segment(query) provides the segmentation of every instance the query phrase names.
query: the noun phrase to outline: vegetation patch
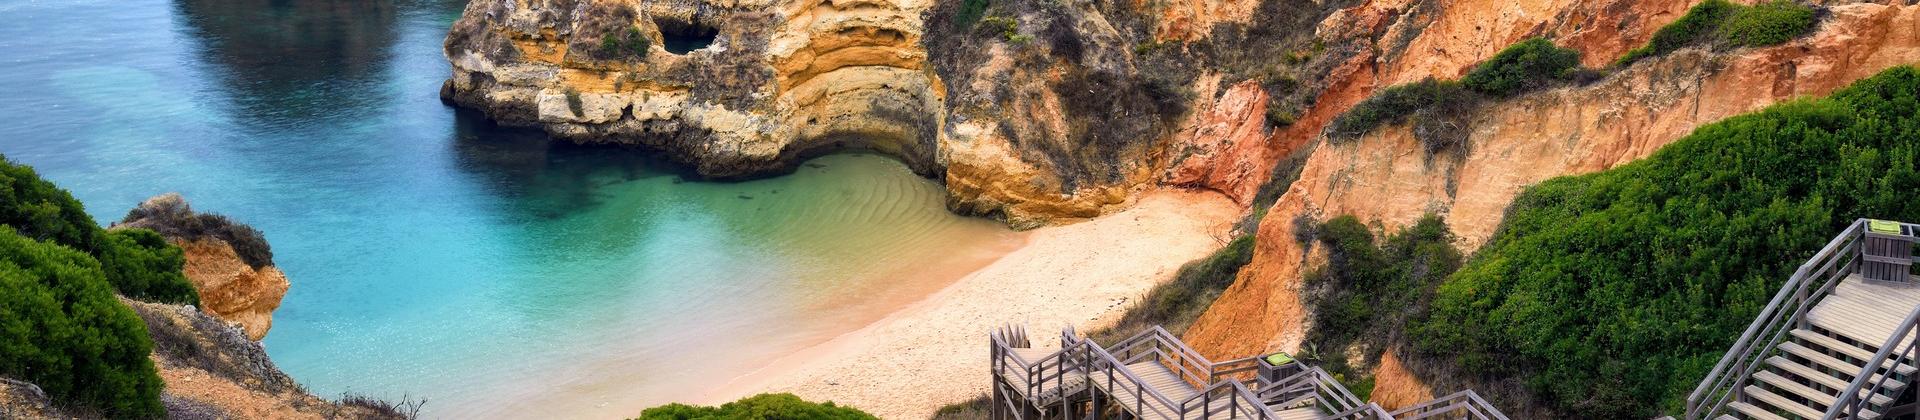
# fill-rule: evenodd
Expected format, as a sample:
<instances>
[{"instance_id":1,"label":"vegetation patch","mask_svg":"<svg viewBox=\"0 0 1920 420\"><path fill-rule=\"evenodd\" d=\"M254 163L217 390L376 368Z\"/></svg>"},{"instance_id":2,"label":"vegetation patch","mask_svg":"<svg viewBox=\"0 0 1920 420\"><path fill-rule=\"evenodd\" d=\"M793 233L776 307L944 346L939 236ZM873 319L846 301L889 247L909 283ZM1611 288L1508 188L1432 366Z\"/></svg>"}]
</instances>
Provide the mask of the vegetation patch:
<instances>
[{"instance_id":1,"label":"vegetation patch","mask_svg":"<svg viewBox=\"0 0 1920 420\"><path fill-rule=\"evenodd\" d=\"M603 34L596 52L599 59L621 59L636 58L645 59L653 43L637 27L629 26L623 31L613 31Z\"/></svg>"},{"instance_id":2,"label":"vegetation patch","mask_svg":"<svg viewBox=\"0 0 1920 420\"><path fill-rule=\"evenodd\" d=\"M179 195L169 194L146 202L132 210L120 221L121 225L150 229L162 236L190 241L210 238L222 241L230 245L242 260L253 268L258 269L271 265L273 256L271 248L261 232L247 225L236 222L224 215L209 213L196 213Z\"/></svg>"},{"instance_id":3,"label":"vegetation patch","mask_svg":"<svg viewBox=\"0 0 1920 420\"><path fill-rule=\"evenodd\" d=\"M1531 38L1510 46L1478 65L1459 81L1427 79L1414 83L1392 86L1381 90L1334 119L1325 130L1326 137L1335 140L1351 140L1382 126L1411 123L1413 133L1429 156L1448 150L1464 150L1471 130L1471 117L1488 99L1509 97L1554 86L1566 82L1596 79L1598 74L1579 67L1579 51L1559 47L1544 38Z\"/></svg>"},{"instance_id":4,"label":"vegetation patch","mask_svg":"<svg viewBox=\"0 0 1920 420\"><path fill-rule=\"evenodd\" d=\"M165 415L160 399L162 383L148 354L152 346L140 319L117 300L97 259L67 246L22 236L12 226L0 226L0 375L35 383L56 402L95 409L112 418L150 418Z\"/></svg>"},{"instance_id":5,"label":"vegetation patch","mask_svg":"<svg viewBox=\"0 0 1920 420\"><path fill-rule=\"evenodd\" d=\"M1784 0L1773 0L1748 7L1721 0L1706 0L1688 10L1687 14L1657 31L1647 45L1633 50L1614 62L1616 66L1625 66L1646 58L1661 56L1686 47L1700 45L1714 45L1730 47L1775 45L1802 36L1813 29L1816 18L1813 8Z\"/></svg>"},{"instance_id":6,"label":"vegetation patch","mask_svg":"<svg viewBox=\"0 0 1920 420\"><path fill-rule=\"evenodd\" d=\"M1377 238L1371 228L1351 215L1334 218L1311 230L1318 244L1325 247L1326 265L1308 270L1303 277L1303 300L1314 309L1302 358L1314 361L1338 377L1356 392L1371 392L1371 378L1351 363L1358 362L1370 366L1391 346L1398 342L1397 336L1407 322L1423 313L1436 288L1461 265L1462 255L1452 244L1454 237L1441 217L1432 214L1392 235ZM1364 354L1365 360L1348 360L1347 354Z\"/></svg>"},{"instance_id":7,"label":"vegetation patch","mask_svg":"<svg viewBox=\"0 0 1920 420\"><path fill-rule=\"evenodd\" d=\"M1556 46L1544 38L1532 38L1510 46L1477 66L1461 79L1461 85L1467 89L1494 96L1504 97L1548 87L1559 81L1571 79L1579 66L1580 55L1578 51Z\"/></svg>"},{"instance_id":8,"label":"vegetation patch","mask_svg":"<svg viewBox=\"0 0 1920 420\"><path fill-rule=\"evenodd\" d=\"M198 304L198 295L181 271L185 261L179 248L133 229L109 231L102 229L69 193L40 178L31 168L15 164L0 157L0 225L11 226L19 236L65 246L93 256L110 284L122 294L139 299L171 303Z\"/></svg>"},{"instance_id":9,"label":"vegetation patch","mask_svg":"<svg viewBox=\"0 0 1920 420\"><path fill-rule=\"evenodd\" d=\"M1736 46L1760 46L1780 44L1807 34L1814 28L1815 14L1811 7L1784 0L1771 0L1745 8L1734 14L1720 27L1720 34L1730 44Z\"/></svg>"},{"instance_id":10,"label":"vegetation patch","mask_svg":"<svg viewBox=\"0 0 1920 420\"><path fill-rule=\"evenodd\" d=\"M990 3L989 0L963 0L959 9L953 16L952 21L955 26L962 28L970 27L980 20L985 14Z\"/></svg>"},{"instance_id":11,"label":"vegetation patch","mask_svg":"<svg viewBox=\"0 0 1920 420\"><path fill-rule=\"evenodd\" d=\"M833 402L815 403L805 401L791 394L761 394L724 404L718 407L689 405L676 403L644 410L638 418L644 420L680 420L711 419L715 420L754 419L832 420L843 419L857 420L878 419L872 415L850 407L836 406Z\"/></svg>"},{"instance_id":12,"label":"vegetation patch","mask_svg":"<svg viewBox=\"0 0 1920 420\"><path fill-rule=\"evenodd\" d=\"M1528 188L1515 199L1500 230L1464 267L1437 290L1429 316L1411 323L1408 332L1418 352L1453 360L1483 383L1521 382L1538 396L1538 403L1572 418L1634 418L1678 411L1680 403L1793 270L1856 217L1920 221L1920 204L1909 192L1920 189L1920 146L1909 139L1920 138L1920 71L1902 66L1857 83L1824 99L1794 101L1701 127L1646 159L1594 174L1556 178Z\"/></svg>"}]
</instances>

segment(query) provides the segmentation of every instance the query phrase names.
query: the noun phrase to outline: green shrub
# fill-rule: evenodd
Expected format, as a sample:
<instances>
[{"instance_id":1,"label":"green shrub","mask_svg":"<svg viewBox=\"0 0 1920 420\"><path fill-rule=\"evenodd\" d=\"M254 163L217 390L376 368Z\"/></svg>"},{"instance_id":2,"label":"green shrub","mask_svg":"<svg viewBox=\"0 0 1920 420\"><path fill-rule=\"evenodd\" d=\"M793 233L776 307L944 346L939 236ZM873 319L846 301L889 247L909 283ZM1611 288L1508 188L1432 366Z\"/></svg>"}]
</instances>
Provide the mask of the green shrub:
<instances>
[{"instance_id":1,"label":"green shrub","mask_svg":"<svg viewBox=\"0 0 1920 420\"><path fill-rule=\"evenodd\" d=\"M1460 80L1465 88L1489 95L1505 97L1546 87L1558 81L1571 79L1579 65L1579 51L1557 47L1544 38L1531 38L1507 47L1491 58L1479 64Z\"/></svg>"},{"instance_id":2,"label":"green shrub","mask_svg":"<svg viewBox=\"0 0 1920 420\"><path fill-rule=\"evenodd\" d=\"M1474 93L1464 88L1457 82L1426 79L1419 82L1389 87L1364 100L1338 117L1328 125L1327 134L1330 138L1341 139L1355 138L1383 125L1405 123L1415 112L1430 108L1459 108L1474 101Z\"/></svg>"},{"instance_id":3,"label":"green shrub","mask_svg":"<svg viewBox=\"0 0 1920 420\"><path fill-rule=\"evenodd\" d=\"M996 16L987 16L980 22L989 28L997 31L1002 39L1011 42L1015 42L1017 38L1022 36L1018 31L1018 22L1015 18Z\"/></svg>"},{"instance_id":4,"label":"green shrub","mask_svg":"<svg viewBox=\"0 0 1920 420\"><path fill-rule=\"evenodd\" d=\"M108 279L118 279L111 283L122 294L143 300L179 304L199 304L199 298L193 286L182 273L184 258L182 250L152 230L133 228L109 230L106 234L106 244L98 258Z\"/></svg>"},{"instance_id":5,"label":"green shrub","mask_svg":"<svg viewBox=\"0 0 1920 420\"><path fill-rule=\"evenodd\" d=\"M178 194L168 194L145 201L130 211L120 222L123 227L136 227L150 229L165 237L191 241L207 238L219 240L228 243L240 258L251 267L257 269L272 265L273 254L270 246L261 232L247 225L236 222L221 214L195 212Z\"/></svg>"},{"instance_id":6,"label":"green shrub","mask_svg":"<svg viewBox=\"0 0 1920 420\"><path fill-rule=\"evenodd\" d=\"M1706 0L1689 9L1687 14L1656 31L1646 46L1631 51L1625 56L1616 61L1616 65L1624 66L1645 58L1663 55L1682 48L1708 41L1724 21L1744 7L1722 0Z\"/></svg>"},{"instance_id":7,"label":"green shrub","mask_svg":"<svg viewBox=\"0 0 1920 420\"><path fill-rule=\"evenodd\" d=\"M989 0L962 0L960 10L953 16L953 24L960 28L970 28L984 16L987 9L990 4Z\"/></svg>"},{"instance_id":8,"label":"green shrub","mask_svg":"<svg viewBox=\"0 0 1920 420\"><path fill-rule=\"evenodd\" d=\"M132 311L116 300L98 263L92 257L68 247L20 236L12 227L0 226L0 376L18 378L38 385L58 402L94 408L113 418L154 418L165 414L159 399L162 383L148 355L151 346L144 327Z\"/></svg>"},{"instance_id":9,"label":"green shrub","mask_svg":"<svg viewBox=\"0 0 1920 420\"><path fill-rule=\"evenodd\" d=\"M1732 47L1777 45L1812 31L1816 20L1813 8L1784 0L1772 0L1748 7L1721 0L1707 0L1691 8L1687 14L1657 31L1647 45L1633 50L1614 62L1618 66L1624 66L1645 58L1659 56L1690 46L1717 43Z\"/></svg>"},{"instance_id":10,"label":"green shrub","mask_svg":"<svg viewBox=\"0 0 1920 420\"><path fill-rule=\"evenodd\" d=\"M0 158L0 224L12 226L18 234L32 239L52 242L90 253L99 248L100 228L84 210L81 203L64 190L40 178L32 168Z\"/></svg>"},{"instance_id":11,"label":"green shrub","mask_svg":"<svg viewBox=\"0 0 1920 420\"><path fill-rule=\"evenodd\" d=\"M99 226L69 193L40 178L32 169L0 158L0 225L10 226L22 235L31 239L49 241L92 255L104 270L107 281L123 294L131 297L174 303L198 303L190 282L180 273L184 262L177 247L162 241L154 242L136 233L111 233Z\"/></svg>"},{"instance_id":12,"label":"green shrub","mask_svg":"<svg viewBox=\"0 0 1920 420\"><path fill-rule=\"evenodd\" d=\"M1462 255L1452 245L1453 236L1440 216L1430 215L1379 242L1366 224L1347 214L1330 220L1314 230L1318 244L1326 247L1327 262L1324 266L1309 270L1304 276L1305 300L1315 308L1308 341L1319 348L1344 349L1355 343L1364 344L1363 354L1378 355L1388 343L1383 340L1421 310L1434 289L1460 266Z\"/></svg>"},{"instance_id":13,"label":"green shrub","mask_svg":"<svg viewBox=\"0 0 1920 420\"><path fill-rule=\"evenodd\" d=\"M1599 173L1556 178L1528 188L1514 200L1500 229L1466 266L1439 288L1429 317L1410 324L1408 333L1421 353L1452 359L1487 382L1522 381L1542 399L1541 405L1575 418L1645 418L1678 405L1797 266L1856 217L1920 220L1920 202L1910 193L1920 188L1920 105L1920 71L1902 66L1858 82L1826 99L1795 101L1707 125L1642 160Z\"/></svg>"},{"instance_id":14,"label":"green shrub","mask_svg":"<svg viewBox=\"0 0 1920 420\"><path fill-rule=\"evenodd\" d=\"M693 406L678 403L646 409L638 418L645 420L664 420L725 419L729 420L762 419L803 420L876 419L876 417L853 408L837 406L833 402L815 403L807 402L791 394L762 394L727 403L717 407Z\"/></svg>"},{"instance_id":15,"label":"green shrub","mask_svg":"<svg viewBox=\"0 0 1920 420\"><path fill-rule=\"evenodd\" d=\"M651 47L651 40L647 37L636 27L629 27L624 31L616 31L603 34L599 45L598 54L599 58L604 59L644 58L649 52Z\"/></svg>"},{"instance_id":16,"label":"green shrub","mask_svg":"<svg viewBox=\"0 0 1920 420\"><path fill-rule=\"evenodd\" d=\"M1779 44L1791 40L1807 33L1813 29L1815 21L1813 8L1785 0L1771 0L1745 8L1733 14L1720 26L1719 33L1732 46L1762 46Z\"/></svg>"}]
</instances>

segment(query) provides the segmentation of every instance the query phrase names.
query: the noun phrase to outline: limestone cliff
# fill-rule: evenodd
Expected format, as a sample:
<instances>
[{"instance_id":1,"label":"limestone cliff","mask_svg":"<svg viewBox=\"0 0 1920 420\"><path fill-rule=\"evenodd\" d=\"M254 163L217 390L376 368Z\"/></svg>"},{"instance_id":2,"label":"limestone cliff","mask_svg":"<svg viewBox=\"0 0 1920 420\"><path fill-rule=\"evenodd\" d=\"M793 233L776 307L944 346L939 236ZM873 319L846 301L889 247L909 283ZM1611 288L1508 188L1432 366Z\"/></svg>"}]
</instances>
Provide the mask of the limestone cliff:
<instances>
[{"instance_id":1,"label":"limestone cliff","mask_svg":"<svg viewBox=\"0 0 1920 420\"><path fill-rule=\"evenodd\" d=\"M665 153L711 177L740 177L789 170L799 158L843 148L871 148L897 155L922 174L939 174L934 139L942 96L933 74L927 70L918 17L926 5L918 1L836 0L683 0L656 2L605 0L534 1L480 0L471 2L447 38L445 49L454 71L442 94L453 103L480 109L501 123L543 127L558 138L579 142L638 145ZM686 52L672 49L681 42L700 47Z\"/></svg>"},{"instance_id":2,"label":"limestone cliff","mask_svg":"<svg viewBox=\"0 0 1920 420\"><path fill-rule=\"evenodd\" d=\"M1216 21L1203 38L1166 37L1149 9L1127 1L1027 2L892 0L780 0L639 2L626 0L473 1L450 32L445 49L454 71L441 93L449 102L478 109L504 124L541 127L561 140L641 146L688 164L706 177L733 178L783 172L807 156L853 148L873 149L901 158L918 173L946 181L955 211L994 216L1021 228L1109 213L1130 203L1137 190L1164 182L1211 189L1224 182L1243 204L1271 168L1262 154L1235 154L1231 171L1194 169L1223 147L1265 150L1266 113L1223 110L1233 116L1259 115L1234 131L1246 141L1221 142L1192 113L1219 101L1245 107L1245 87L1223 100L1221 90L1250 80L1261 94L1250 101L1303 110L1321 89L1319 72L1364 48L1344 40L1317 42L1310 28L1336 5L1284 0L1250 2L1244 16ZM660 48L707 36L712 44L688 51ZM1282 69L1272 65L1273 57L1296 50L1301 57Z\"/></svg>"},{"instance_id":3,"label":"limestone cliff","mask_svg":"<svg viewBox=\"0 0 1920 420\"><path fill-rule=\"evenodd\" d=\"M166 194L146 200L115 227L132 227L153 229L182 249L185 257L184 273L200 293L199 307L217 317L239 325L253 341L262 340L272 326L272 313L279 305L289 286L288 278L271 262L271 252L260 232L217 215L196 213L178 194Z\"/></svg>"},{"instance_id":4,"label":"limestone cliff","mask_svg":"<svg viewBox=\"0 0 1920 420\"><path fill-rule=\"evenodd\" d=\"M1511 199L1525 186L1556 176L1599 171L1643 158L1701 125L1797 97L1822 95L1892 66L1920 62L1920 6L1859 3L1831 6L1813 35L1774 47L1725 51L1689 49L1637 64L1589 85L1564 87L1493 104L1475 115L1466 150L1429 158L1406 127L1389 127L1350 142L1321 144L1306 161L1297 180L1271 206L1258 229L1254 258L1234 283L1185 335L1189 342L1207 354L1230 355L1277 349L1298 350L1309 310L1299 296L1301 275L1310 257L1294 239L1295 217L1324 218L1345 213L1395 229L1411 224L1426 213L1444 214L1463 252L1471 252L1491 237ZM1311 113L1335 116L1376 87L1428 77L1455 78L1472 62L1491 54L1502 42L1485 47L1456 39L1507 39L1542 34L1582 51L1590 65L1617 56L1631 43L1614 42L1576 28L1623 28L1622 39L1640 39L1686 4L1653 2L1618 4L1575 2L1546 6L1524 2L1500 2L1486 7L1532 18L1491 18L1483 9L1446 6L1424 18L1410 49L1369 60L1321 100ZM1645 16L1631 24L1592 22L1597 16ZM1410 29L1404 15L1388 28Z\"/></svg>"}]
</instances>

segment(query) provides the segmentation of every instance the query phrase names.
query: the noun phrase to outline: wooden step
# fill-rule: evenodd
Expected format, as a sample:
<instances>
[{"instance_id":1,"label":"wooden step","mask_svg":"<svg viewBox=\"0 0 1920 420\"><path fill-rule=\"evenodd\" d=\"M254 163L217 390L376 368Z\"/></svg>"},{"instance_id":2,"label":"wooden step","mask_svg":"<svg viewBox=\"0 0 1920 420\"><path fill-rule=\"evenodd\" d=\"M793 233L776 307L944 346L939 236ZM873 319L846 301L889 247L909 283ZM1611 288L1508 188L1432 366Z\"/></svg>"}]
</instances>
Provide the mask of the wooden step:
<instances>
[{"instance_id":1,"label":"wooden step","mask_svg":"<svg viewBox=\"0 0 1920 420\"><path fill-rule=\"evenodd\" d=\"M1834 376L1846 381L1852 381L1863 367L1833 357L1816 350L1790 342L1780 344L1779 349L1829 369L1840 372ZM1881 375L1875 373L1873 381L1878 381Z\"/></svg>"},{"instance_id":2,"label":"wooden step","mask_svg":"<svg viewBox=\"0 0 1920 420\"><path fill-rule=\"evenodd\" d=\"M1769 385L1774 389L1799 396L1808 400L1822 408L1829 407L1838 399L1837 394L1831 394L1799 383L1770 371L1760 371L1755 373L1754 378L1761 382Z\"/></svg>"},{"instance_id":3,"label":"wooden step","mask_svg":"<svg viewBox=\"0 0 1920 420\"><path fill-rule=\"evenodd\" d=\"M1874 351L1843 342L1830 336L1806 329L1796 329L1789 332L1795 337L1811 347L1823 348L1840 352L1857 360L1869 360L1873 358Z\"/></svg>"},{"instance_id":4,"label":"wooden step","mask_svg":"<svg viewBox=\"0 0 1920 420\"><path fill-rule=\"evenodd\" d=\"M1822 418L1824 413L1796 402L1790 399L1773 393L1754 385L1749 385L1744 388L1747 397L1763 402L1772 407L1783 410L1791 414L1805 418Z\"/></svg>"},{"instance_id":5,"label":"wooden step","mask_svg":"<svg viewBox=\"0 0 1920 420\"><path fill-rule=\"evenodd\" d=\"M1794 377L1804 378L1815 382L1831 390L1836 394L1850 385L1848 381L1838 378L1834 376L1797 363L1780 356L1772 356L1765 361L1774 368ZM1882 406L1892 398L1881 395L1875 395L1872 401L1873 404ZM1904 387L1905 383L1895 382L1888 392L1897 394L1898 390ZM1868 392L1863 390L1863 394Z\"/></svg>"},{"instance_id":6,"label":"wooden step","mask_svg":"<svg viewBox=\"0 0 1920 420\"><path fill-rule=\"evenodd\" d=\"M1746 403L1737 401L1729 402L1729 406L1751 419L1764 420L1787 420L1787 419L1762 408Z\"/></svg>"}]
</instances>

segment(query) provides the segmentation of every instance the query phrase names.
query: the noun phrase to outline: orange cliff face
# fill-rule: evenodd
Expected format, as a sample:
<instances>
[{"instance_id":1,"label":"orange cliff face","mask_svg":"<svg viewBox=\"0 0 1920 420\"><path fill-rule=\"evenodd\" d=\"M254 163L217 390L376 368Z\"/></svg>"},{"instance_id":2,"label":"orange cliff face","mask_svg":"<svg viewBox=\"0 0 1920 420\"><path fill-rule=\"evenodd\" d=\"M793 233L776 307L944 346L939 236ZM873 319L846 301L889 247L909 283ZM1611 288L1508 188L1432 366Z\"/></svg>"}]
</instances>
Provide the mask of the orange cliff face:
<instances>
[{"instance_id":1,"label":"orange cliff face","mask_svg":"<svg viewBox=\"0 0 1920 420\"><path fill-rule=\"evenodd\" d=\"M151 198L143 202L128 215L127 219L115 224L115 228L151 228L184 251L183 273L199 293L199 309L229 323L237 324L251 341L260 341L272 326L272 314L279 306L289 287L288 279L272 262L264 240L258 232L220 216L195 213L180 195L171 193ZM250 262L235 247L257 247L256 254L267 255ZM243 239L238 235L251 235Z\"/></svg>"},{"instance_id":2,"label":"orange cliff face","mask_svg":"<svg viewBox=\"0 0 1920 420\"><path fill-rule=\"evenodd\" d=\"M1243 204L1265 205L1249 202L1278 161L1316 140L1327 123L1380 88L1429 78L1458 78L1482 60L1511 44L1531 37L1545 36L1583 52L1583 65L1598 68L1645 42L1657 28L1683 15L1692 2L1681 0L1642 1L1612 0L1604 2L1467 0L1428 2L1409 0L1376 0L1335 11L1320 22L1314 38L1321 40L1360 39L1370 47L1334 65L1325 75L1326 88L1294 123L1261 134L1240 128L1259 120L1235 119L1236 126L1223 128L1224 120L1264 114L1265 102L1243 100L1259 88L1251 83L1238 84L1210 104L1203 101L1196 107L1208 107L1176 141L1192 151L1166 176L1165 183L1219 190ZM1243 13L1222 15L1213 21L1246 19Z\"/></svg>"},{"instance_id":3,"label":"orange cliff face","mask_svg":"<svg viewBox=\"0 0 1920 420\"><path fill-rule=\"evenodd\" d=\"M1893 66L1920 63L1920 7L1861 3L1830 7L1831 15L1811 35L1783 45L1718 53L1693 48L1641 63L1586 86L1560 88L1490 105L1475 118L1466 153L1447 152L1428 160L1406 126L1388 127L1349 142L1320 145L1307 160L1298 179L1272 206L1258 229L1253 260L1184 337L1207 356L1233 357L1273 350L1297 351L1305 335L1308 309L1299 298L1300 278L1309 258L1293 239L1293 219L1302 215L1319 220L1348 213L1392 230L1409 225L1428 212L1444 215L1464 252L1471 252L1491 237L1511 199L1526 186L1557 176L1595 172L1643 158L1702 125L1797 97L1822 95ZM1448 7L1401 55L1354 66L1345 84L1336 83L1302 122L1278 135L1312 139L1326 119L1339 113L1377 87L1429 77L1452 78L1507 43L1423 42L1428 36L1447 39L1520 38L1543 32L1563 44L1581 49L1589 65L1617 57L1635 43L1601 42L1603 35L1553 28L1630 28L1634 33L1615 34L1622 39L1643 39L1686 4L1626 5L1631 8L1650 7L1632 22L1570 24L1564 18L1608 15L1622 4L1562 4L1556 7L1503 3L1482 9ZM1477 20L1452 14L1500 13ZM1539 18L1521 19L1502 16L1521 13ZM1453 45L1451 51L1419 46Z\"/></svg>"},{"instance_id":4,"label":"orange cliff face","mask_svg":"<svg viewBox=\"0 0 1920 420\"><path fill-rule=\"evenodd\" d=\"M184 273L199 291L201 309L221 319L240 325L249 339L256 341L262 340L272 326L272 312L276 310L289 287L288 278L276 267L271 265L255 268L243 261L229 244L217 239L204 238L195 240L172 239L185 253Z\"/></svg>"}]
</instances>

